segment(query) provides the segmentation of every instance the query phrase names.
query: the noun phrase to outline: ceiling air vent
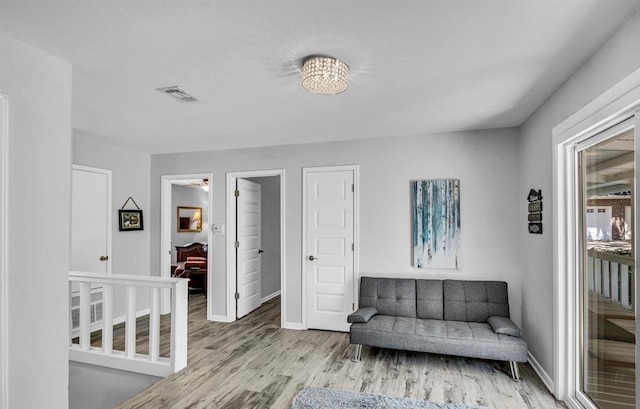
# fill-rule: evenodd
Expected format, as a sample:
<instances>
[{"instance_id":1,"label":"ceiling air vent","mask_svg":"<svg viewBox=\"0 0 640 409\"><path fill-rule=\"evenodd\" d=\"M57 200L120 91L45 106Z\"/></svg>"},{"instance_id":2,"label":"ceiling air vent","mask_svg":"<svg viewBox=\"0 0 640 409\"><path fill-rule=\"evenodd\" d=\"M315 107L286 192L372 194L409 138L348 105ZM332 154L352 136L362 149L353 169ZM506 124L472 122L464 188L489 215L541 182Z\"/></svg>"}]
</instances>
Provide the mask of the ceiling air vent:
<instances>
[{"instance_id":1,"label":"ceiling air vent","mask_svg":"<svg viewBox=\"0 0 640 409\"><path fill-rule=\"evenodd\" d=\"M156 90L163 93L180 102L195 102L201 100L195 96L177 86L172 86L170 87L159 88Z\"/></svg>"}]
</instances>

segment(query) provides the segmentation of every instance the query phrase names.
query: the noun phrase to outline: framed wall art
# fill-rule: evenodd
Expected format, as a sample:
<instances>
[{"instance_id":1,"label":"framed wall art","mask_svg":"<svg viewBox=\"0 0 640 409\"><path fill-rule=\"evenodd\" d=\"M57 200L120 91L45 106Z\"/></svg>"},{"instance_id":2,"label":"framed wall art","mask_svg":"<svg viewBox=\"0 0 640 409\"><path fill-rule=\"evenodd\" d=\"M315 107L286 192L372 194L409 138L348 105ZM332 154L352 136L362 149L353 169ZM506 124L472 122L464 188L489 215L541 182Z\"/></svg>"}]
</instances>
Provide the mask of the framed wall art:
<instances>
[{"instance_id":1,"label":"framed wall art","mask_svg":"<svg viewBox=\"0 0 640 409\"><path fill-rule=\"evenodd\" d=\"M413 218L413 266L419 268L441 268L456 269L460 268L461 225L460 220L460 192L459 179L447 179L445 180L422 180L413 182L413 196L412 200Z\"/></svg>"},{"instance_id":2,"label":"framed wall art","mask_svg":"<svg viewBox=\"0 0 640 409\"><path fill-rule=\"evenodd\" d=\"M143 230L143 218L142 211L132 197L129 197L122 207L119 211L119 231L130 231ZM129 201L133 202L137 209L124 209Z\"/></svg>"}]
</instances>

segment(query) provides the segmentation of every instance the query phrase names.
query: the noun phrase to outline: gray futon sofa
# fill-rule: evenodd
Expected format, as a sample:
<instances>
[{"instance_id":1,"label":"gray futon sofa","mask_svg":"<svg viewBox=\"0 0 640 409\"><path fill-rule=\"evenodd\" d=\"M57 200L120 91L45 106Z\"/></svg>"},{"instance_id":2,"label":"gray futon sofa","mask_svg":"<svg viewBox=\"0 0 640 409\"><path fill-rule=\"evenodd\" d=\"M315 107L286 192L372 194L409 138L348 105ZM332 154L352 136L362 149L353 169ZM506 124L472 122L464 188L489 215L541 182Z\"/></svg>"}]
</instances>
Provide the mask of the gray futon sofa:
<instances>
[{"instance_id":1,"label":"gray futon sofa","mask_svg":"<svg viewBox=\"0 0 640 409\"><path fill-rule=\"evenodd\" d=\"M507 283L495 281L465 281L362 277L360 282L359 309L348 316L348 322L352 324L350 328L350 343L356 345L353 361L360 362L362 345L377 347L505 361L509 361L513 380L520 381L518 362L527 362L527 343L520 335L520 329L510 320Z\"/></svg>"}]
</instances>

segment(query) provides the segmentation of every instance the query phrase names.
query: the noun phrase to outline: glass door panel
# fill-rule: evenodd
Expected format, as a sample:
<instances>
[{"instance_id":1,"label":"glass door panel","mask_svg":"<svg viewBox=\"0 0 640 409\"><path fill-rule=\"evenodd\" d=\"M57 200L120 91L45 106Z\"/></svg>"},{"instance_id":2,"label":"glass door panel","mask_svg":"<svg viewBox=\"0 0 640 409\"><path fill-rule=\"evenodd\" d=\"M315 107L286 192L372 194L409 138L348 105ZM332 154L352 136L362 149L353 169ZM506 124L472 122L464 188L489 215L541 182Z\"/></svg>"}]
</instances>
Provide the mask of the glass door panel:
<instances>
[{"instance_id":1,"label":"glass door panel","mask_svg":"<svg viewBox=\"0 0 640 409\"><path fill-rule=\"evenodd\" d=\"M579 279L581 290L581 350L580 389L590 402L602 409L631 409L636 407L635 334L636 317L635 298L634 220L636 216L634 203L635 189L635 141L634 128L619 132L604 140L579 151L580 182L579 186L580 208L578 213L581 217Z\"/></svg>"}]
</instances>

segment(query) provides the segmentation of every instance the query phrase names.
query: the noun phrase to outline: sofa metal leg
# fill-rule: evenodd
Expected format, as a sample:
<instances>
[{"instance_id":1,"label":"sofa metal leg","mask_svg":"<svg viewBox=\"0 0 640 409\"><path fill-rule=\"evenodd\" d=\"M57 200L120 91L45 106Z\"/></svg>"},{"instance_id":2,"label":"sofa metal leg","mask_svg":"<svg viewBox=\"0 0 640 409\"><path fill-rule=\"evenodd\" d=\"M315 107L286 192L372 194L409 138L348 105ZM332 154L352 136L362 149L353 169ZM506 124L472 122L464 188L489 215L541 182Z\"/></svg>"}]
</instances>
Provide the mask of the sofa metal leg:
<instances>
[{"instance_id":1,"label":"sofa metal leg","mask_svg":"<svg viewBox=\"0 0 640 409\"><path fill-rule=\"evenodd\" d=\"M510 365L511 373L513 380L517 382L522 382L519 372L518 362L514 361L510 361Z\"/></svg>"},{"instance_id":2,"label":"sofa metal leg","mask_svg":"<svg viewBox=\"0 0 640 409\"><path fill-rule=\"evenodd\" d=\"M354 350L354 354L352 360L354 362L360 362L361 360L362 348L362 344L356 344Z\"/></svg>"}]
</instances>

